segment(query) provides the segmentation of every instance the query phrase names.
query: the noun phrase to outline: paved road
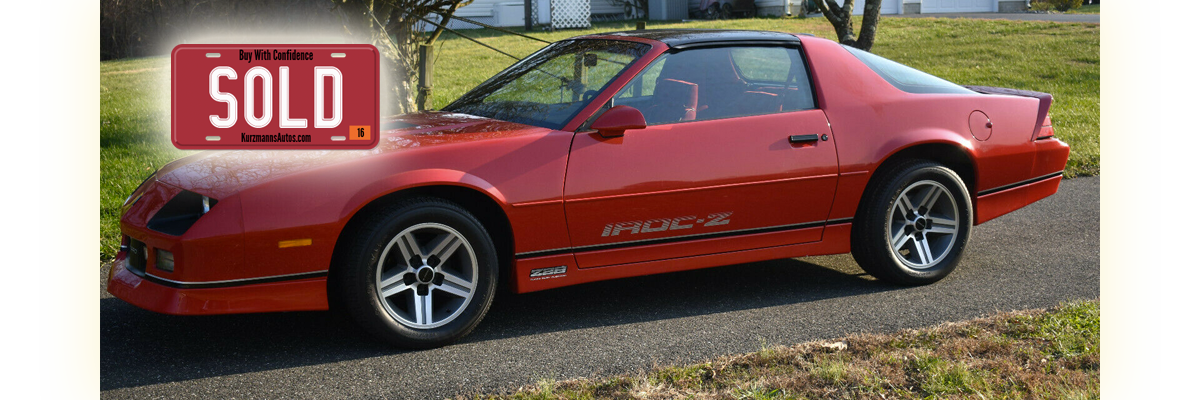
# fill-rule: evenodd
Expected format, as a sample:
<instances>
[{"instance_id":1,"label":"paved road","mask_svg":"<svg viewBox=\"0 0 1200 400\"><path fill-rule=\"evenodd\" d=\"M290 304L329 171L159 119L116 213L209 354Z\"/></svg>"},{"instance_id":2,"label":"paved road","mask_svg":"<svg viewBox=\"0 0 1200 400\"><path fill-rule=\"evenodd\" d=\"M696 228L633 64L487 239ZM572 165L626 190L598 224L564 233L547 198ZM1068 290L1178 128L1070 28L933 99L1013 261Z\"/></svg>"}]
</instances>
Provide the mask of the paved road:
<instances>
[{"instance_id":1,"label":"paved road","mask_svg":"<svg viewBox=\"0 0 1200 400\"><path fill-rule=\"evenodd\" d=\"M1035 21L1071 22L1100 23L1100 14L1065 14L1057 13L1053 14L1033 13L988 13L949 13L927 14L907 14L885 15L883 17L914 18L929 18L933 17L942 18L962 18L995 19Z\"/></svg>"},{"instance_id":2,"label":"paved road","mask_svg":"<svg viewBox=\"0 0 1200 400\"><path fill-rule=\"evenodd\" d=\"M1053 306L1063 300L1099 297L1099 178L1066 180L1059 194L976 228L961 266L950 277L934 285L914 288L891 287L865 276L849 255L780 260L596 283L523 295L503 295L474 333L464 343L428 351L399 351L381 346L327 312L314 312L208 317L172 317L143 311L111 297L101 299L101 393L104 398L147 397L287 398L366 397L429 398L484 391L498 391L538 381L629 372L669 363L692 362L719 355L756 351L763 344L789 344L859 332L886 332L976 317L999 311Z\"/></svg>"}]
</instances>

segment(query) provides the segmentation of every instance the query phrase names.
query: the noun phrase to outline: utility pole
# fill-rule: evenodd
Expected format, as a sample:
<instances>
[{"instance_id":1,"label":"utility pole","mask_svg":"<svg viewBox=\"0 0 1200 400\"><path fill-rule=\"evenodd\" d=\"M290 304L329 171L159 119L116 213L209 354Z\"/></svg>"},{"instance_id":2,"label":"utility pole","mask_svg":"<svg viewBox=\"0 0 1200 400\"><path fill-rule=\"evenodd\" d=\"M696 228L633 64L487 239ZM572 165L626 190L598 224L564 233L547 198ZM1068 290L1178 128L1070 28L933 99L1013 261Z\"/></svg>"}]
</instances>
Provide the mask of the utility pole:
<instances>
[{"instance_id":1,"label":"utility pole","mask_svg":"<svg viewBox=\"0 0 1200 400\"><path fill-rule=\"evenodd\" d=\"M431 77L432 67L432 61L430 55L432 44L428 43L423 43L418 46L418 92L416 98L417 107L419 111L425 111L427 106L428 98L432 88L432 81Z\"/></svg>"},{"instance_id":2,"label":"utility pole","mask_svg":"<svg viewBox=\"0 0 1200 400\"><path fill-rule=\"evenodd\" d=\"M533 31L533 18L532 5L534 0L524 0L525 31Z\"/></svg>"}]
</instances>

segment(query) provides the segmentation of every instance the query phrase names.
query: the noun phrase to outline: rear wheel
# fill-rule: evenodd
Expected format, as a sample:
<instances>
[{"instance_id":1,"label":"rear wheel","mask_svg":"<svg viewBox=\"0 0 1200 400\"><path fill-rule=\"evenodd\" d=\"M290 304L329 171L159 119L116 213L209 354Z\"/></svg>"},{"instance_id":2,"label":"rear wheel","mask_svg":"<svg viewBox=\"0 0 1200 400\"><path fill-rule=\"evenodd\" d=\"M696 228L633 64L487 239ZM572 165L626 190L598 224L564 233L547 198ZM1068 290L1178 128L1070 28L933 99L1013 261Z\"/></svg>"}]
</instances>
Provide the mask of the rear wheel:
<instances>
[{"instance_id":1,"label":"rear wheel","mask_svg":"<svg viewBox=\"0 0 1200 400\"><path fill-rule=\"evenodd\" d=\"M721 7L720 15L721 19L731 19L733 16L733 5L730 3L724 3Z\"/></svg>"},{"instance_id":2,"label":"rear wheel","mask_svg":"<svg viewBox=\"0 0 1200 400\"><path fill-rule=\"evenodd\" d=\"M496 251L482 224L472 215L455 204L439 199L414 199L370 215L352 236L336 278L346 311L369 332L392 344L406 347L425 348L445 345L469 333L483 318L491 304L496 290L498 274Z\"/></svg>"},{"instance_id":3,"label":"rear wheel","mask_svg":"<svg viewBox=\"0 0 1200 400\"><path fill-rule=\"evenodd\" d=\"M626 3L624 7L624 14L627 19L635 19L639 18L637 9L630 3Z\"/></svg>"},{"instance_id":4,"label":"rear wheel","mask_svg":"<svg viewBox=\"0 0 1200 400\"><path fill-rule=\"evenodd\" d=\"M712 3L705 11L705 18L710 20L714 20L720 17L720 3Z\"/></svg>"},{"instance_id":5,"label":"rear wheel","mask_svg":"<svg viewBox=\"0 0 1200 400\"><path fill-rule=\"evenodd\" d=\"M909 160L900 163L882 175L867 190L852 229L852 255L865 271L882 280L898 284L915 285L934 283L953 271L961 257L970 233L973 217L966 187L954 171L942 165L926 160Z\"/></svg>"}]
</instances>

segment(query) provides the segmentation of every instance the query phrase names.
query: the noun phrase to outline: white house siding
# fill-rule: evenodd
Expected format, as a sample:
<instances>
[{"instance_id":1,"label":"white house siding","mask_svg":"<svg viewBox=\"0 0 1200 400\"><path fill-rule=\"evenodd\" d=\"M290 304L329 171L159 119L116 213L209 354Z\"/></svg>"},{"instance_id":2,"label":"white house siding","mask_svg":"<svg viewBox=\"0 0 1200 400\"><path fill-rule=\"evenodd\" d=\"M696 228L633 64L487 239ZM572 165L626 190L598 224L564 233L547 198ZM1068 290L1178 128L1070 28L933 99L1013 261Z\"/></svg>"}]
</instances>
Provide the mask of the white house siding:
<instances>
[{"instance_id":1,"label":"white house siding","mask_svg":"<svg viewBox=\"0 0 1200 400\"><path fill-rule=\"evenodd\" d=\"M513 0L475 0L474 2L455 11L454 15L458 17L469 19L492 25L498 24L494 10L495 5L498 3L515 1ZM449 28L457 30L462 29L471 29L478 28L480 26L460 21L452 20L447 25ZM435 16L432 15L426 19L437 22L440 20ZM426 30L432 30L432 27L426 27Z\"/></svg>"},{"instance_id":2,"label":"white house siding","mask_svg":"<svg viewBox=\"0 0 1200 400\"><path fill-rule=\"evenodd\" d=\"M474 2L457 10L454 15L488 24L498 24L495 11L496 4L501 3L524 2L524 0L475 0ZM614 3L610 0L590 0L591 15L618 14L624 14L624 7ZM540 14L537 23L547 25L549 17L547 12L541 8L549 9L549 0L535 0L535 10ZM460 21L454 21L447 25L453 29L467 29L478 28L478 26ZM437 21L435 17L430 20Z\"/></svg>"},{"instance_id":3,"label":"white house siding","mask_svg":"<svg viewBox=\"0 0 1200 400\"><path fill-rule=\"evenodd\" d=\"M989 12L996 11L997 0L922 0L920 12L924 14L939 13L985 12Z\"/></svg>"},{"instance_id":4,"label":"white house siding","mask_svg":"<svg viewBox=\"0 0 1200 400\"><path fill-rule=\"evenodd\" d=\"M901 6L903 0L882 0L880 14L899 14L902 7ZM853 15L862 15L864 7L865 1L856 0ZM834 0L839 4L844 4L844 0ZM799 1L795 2L799 4Z\"/></svg>"},{"instance_id":5,"label":"white house siding","mask_svg":"<svg viewBox=\"0 0 1200 400\"><path fill-rule=\"evenodd\" d=\"M624 9L623 5L614 4L614 2L610 0L591 0L591 11L592 15L619 14L624 14Z\"/></svg>"},{"instance_id":6,"label":"white house siding","mask_svg":"<svg viewBox=\"0 0 1200 400\"><path fill-rule=\"evenodd\" d=\"M1000 10L1002 2L1006 12L1011 12L1024 10L1024 0L883 0L881 7L881 14L920 13L951 13L974 12L992 12ZM769 8L773 10L784 10L785 2L799 3L800 0L759 0L755 2L760 9ZM863 5L864 1L856 0L854 15L861 15L863 11ZM844 0L834 0L839 4L844 4ZM782 15L780 14L764 14L761 10L759 14L770 15Z\"/></svg>"},{"instance_id":7,"label":"white house siding","mask_svg":"<svg viewBox=\"0 0 1200 400\"><path fill-rule=\"evenodd\" d=\"M1022 7L1008 7L1011 2L1023 6L1023 1L1001 0L882 0L881 14L919 13L928 14L934 13L989 12L998 11L1001 7L1000 3L1005 3L1003 8L1024 8ZM476 0L472 3L458 10L454 15L490 24L498 24L495 9L496 3L523 2L523 0ZM779 16L786 15L789 8L798 11L801 0L755 0L761 16ZM624 13L624 6L611 0L590 0L591 15L611 15ZM449 25L452 29L471 29L479 26L453 20ZM861 15L863 11L862 0L856 0L855 15ZM544 24L548 22L548 14L543 10L539 10L541 15L538 22ZM539 4L536 8L547 8L549 2L545 0L536 0ZM697 8L698 0L689 0L689 10ZM843 4L845 0L835 0L838 4Z\"/></svg>"}]
</instances>

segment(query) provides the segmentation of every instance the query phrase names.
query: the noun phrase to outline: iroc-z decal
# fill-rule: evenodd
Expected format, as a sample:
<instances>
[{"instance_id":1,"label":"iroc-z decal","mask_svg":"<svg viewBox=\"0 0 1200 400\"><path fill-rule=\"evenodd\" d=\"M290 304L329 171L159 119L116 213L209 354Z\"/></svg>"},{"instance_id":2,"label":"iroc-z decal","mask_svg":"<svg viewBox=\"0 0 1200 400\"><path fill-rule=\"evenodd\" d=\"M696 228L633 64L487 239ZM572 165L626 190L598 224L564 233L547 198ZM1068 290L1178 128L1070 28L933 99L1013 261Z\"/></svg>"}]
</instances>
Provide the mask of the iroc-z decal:
<instances>
[{"instance_id":1,"label":"iroc-z decal","mask_svg":"<svg viewBox=\"0 0 1200 400\"><path fill-rule=\"evenodd\" d=\"M606 225L601 237L617 236L624 232L631 234L659 232L671 230L677 230L690 229L698 225L708 227L724 225L728 224L732 212L711 213L706 218L699 218L694 215L672 218L652 219L640 221L631 221Z\"/></svg>"}]
</instances>

